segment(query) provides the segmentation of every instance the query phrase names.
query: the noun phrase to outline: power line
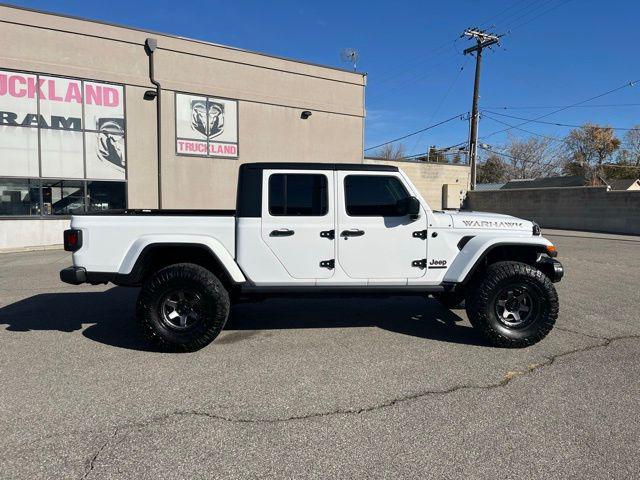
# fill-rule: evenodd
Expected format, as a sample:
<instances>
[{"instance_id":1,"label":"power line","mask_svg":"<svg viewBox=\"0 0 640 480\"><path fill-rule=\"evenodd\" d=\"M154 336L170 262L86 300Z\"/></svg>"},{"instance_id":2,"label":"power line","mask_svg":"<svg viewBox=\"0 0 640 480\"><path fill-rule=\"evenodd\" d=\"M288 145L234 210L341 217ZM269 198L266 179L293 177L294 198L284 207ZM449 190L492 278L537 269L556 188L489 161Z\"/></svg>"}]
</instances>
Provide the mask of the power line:
<instances>
[{"instance_id":1,"label":"power line","mask_svg":"<svg viewBox=\"0 0 640 480\"><path fill-rule=\"evenodd\" d=\"M437 123L400 137L394 139L371 147L365 148L364 151L368 151L377 148L405 139L420 133L431 129L449 122L453 120L461 117L465 112L458 114L447 119Z\"/></svg>"},{"instance_id":2,"label":"power line","mask_svg":"<svg viewBox=\"0 0 640 480\"><path fill-rule=\"evenodd\" d=\"M545 8L555 0L545 0L538 4L529 4L525 6L525 8L521 9L520 12L525 12L517 15L518 12L516 12L512 15L502 20L505 22L504 28L508 30L508 27L517 21L528 16L529 15L538 11L542 8Z\"/></svg>"},{"instance_id":3,"label":"power line","mask_svg":"<svg viewBox=\"0 0 640 480\"><path fill-rule=\"evenodd\" d=\"M573 0L567 0L558 4L531 18L520 24L510 28L508 32L509 33L516 29L520 28L534 21L540 17L568 3Z\"/></svg>"},{"instance_id":4,"label":"power line","mask_svg":"<svg viewBox=\"0 0 640 480\"><path fill-rule=\"evenodd\" d=\"M480 145L478 147L485 151L493 153L512 159L517 161L518 159L515 157L505 153L495 150L484 147Z\"/></svg>"},{"instance_id":5,"label":"power line","mask_svg":"<svg viewBox=\"0 0 640 480\"><path fill-rule=\"evenodd\" d=\"M412 70L428 61L432 60L440 56L450 53L449 49L454 50L451 40L449 40L424 55L413 59L409 65L405 65L401 68L396 69L396 71L390 75L384 76L378 79L379 83L383 84L389 81L406 75L409 70Z\"/></svg>"},{"instance_id":6,"label":"power line","mask_svg":"<svg viewBox=\"0 0 640 480\"><path fill-rule=\"evenodd\" d=\"M490 17L478 25L482 27L487 26L488 26L490 22L491 22L498 18L510 10L519 5L526 2L528 3L525 6L526 9L529 5L528 0L519 0L502 10L497 14ZM520 11L524 9L521 9L517 11Z\"/></svg>"},{"instance_id":7,"label":"power line","mask_svg":"<svg viewBox=\"0 0 640 480\"><path fill-rule=\"evenodd\" d=\"M617 104L607 104L585 105L576 105L572 106L562 105L534 106L489 106L484 108L491 110L501 109L508 110L523 110L546 109L553 109L569 107L570 108L600 108L619 107L636 106L640 106L640 103L621 103Z\"/></svg>"},{"instance_id":8,"label":"power line","mask_svg":"<svg viewBox=\"0 0 640 480\"><path fill-rule=\"evenodd\" d=\"M496 131L481 137L481 138L485 139L497 134L505 132L510 130L514 128L520 127L527 124L540 119L545 118L560 112L591 101L600 98L618 91L628 87L634 86L639 80L635 80L605 92L575 103L555 110L546 114L541 115L535 118L511 127Z\"/></svg>"},{"instance_id":9,"label":"power line","mask_svg":"<svg viewBox=\"0 0 640 480\"><path fill-rule=\"evenodd\" d=\"M432 123L433 119L439 112L444 103L450 94L453 88L457 82L461 75L467 63L468 59L469 58L465 58L465 60L459 69L457 73L453 79L450 83L444 95L441 99L436 108L429 117L427 123ZM409 151L415 149L422 138L422 135L419 135L415 142L413 146Z\"/></svg>"},{"instance_id":10,"label":"power line","mask_svg":"<svg viewBox=\"0 0 640 480\"><path fill-rule=\"evenodd\" d=\"M421 74L412 74L411 76L401 80L398 84L384 88L370 95L367 100L370 101L373 99L378 100L383 97L389 92L405 87L412 83L416 83L425 80L434 76L442 72L437 68L453 63L456 59L452 57L450 58L445 58L440 62L434 65ZM375 82L370 85L375 85Z\"/></svg>"},{"instance_id":11,"label":"power line","mask_svg":"<svg viewBox=\"0 0 640 480\"><path fill-rule=\"evenodd\" d=\"M482 115L483 119L485 117L493 121L498 123L529 134L550 140L556 142L562 140L560 139L548 136L531 131L517 127L513 125L502 121L492 117L489 114L488 116L486 111L483 111Z\"/></svg>"},{"instance_id":12,"label":"power line","mask_svg":"<svg viewBox=\"0 0 640 480\"><path fill-rule=\"evenodd\" d=\"M583 126L583 125L570 124L532 119L525 118L497 112L489 111L482 111L484 112L501 116L521 120L526 120L527 122L551 125L563 127L579 128ZM608 126L605 128L610 128L614 130L629 131L639 131L640 128L634 127L629 128L627 127L612 127ZM512 128L517 128L517 126L512 126Z\"/></svg>"}]
</instances>

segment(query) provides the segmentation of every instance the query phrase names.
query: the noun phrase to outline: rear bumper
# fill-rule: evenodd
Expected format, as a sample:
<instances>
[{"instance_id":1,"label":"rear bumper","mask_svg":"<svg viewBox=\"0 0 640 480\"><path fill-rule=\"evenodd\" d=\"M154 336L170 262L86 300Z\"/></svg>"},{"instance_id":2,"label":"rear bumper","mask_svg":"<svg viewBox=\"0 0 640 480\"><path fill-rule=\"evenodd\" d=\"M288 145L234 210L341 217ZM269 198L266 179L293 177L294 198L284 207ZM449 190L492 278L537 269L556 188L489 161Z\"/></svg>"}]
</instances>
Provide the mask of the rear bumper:
<instances>
[{"instance_id":1,"label":"rear bumper","mask_svg":"<svg viewBox=\"0 0 640 480\"><path fill-rule=\"evenodd\" d=\"M552 282L557 283L563 278L564 274L564 268L562 264L557 260L553 258L547 257L541 257L537 262L538 268L546 274L550 278Z\"/></svg>"},{"instance_id":2,"label":"rear bumper","mask_svg":"<svg viewBox=\"0 0 640 480\"><path fill-rule=\"evenodd\" d=\"M60 278L63 282L75 285L86 283L89 283L94 285L99 284L105 284L116 279L116 275L112 273L102 272L87 272L85 268L81 267L71 266L60 271Z\"/></svg>"},{"instance_id":3,"label":"rear bumper","mask_svg":"<svg viewBox=\"0 0 640 480\"><path fill-rule=\"evenodd\" d=\"M73 267L68 267L60 271L60 278L63 282L75 285L78 285L87 282L87 273L85 268L79 267L71 266Z\"/></svg>"}]
</instances>

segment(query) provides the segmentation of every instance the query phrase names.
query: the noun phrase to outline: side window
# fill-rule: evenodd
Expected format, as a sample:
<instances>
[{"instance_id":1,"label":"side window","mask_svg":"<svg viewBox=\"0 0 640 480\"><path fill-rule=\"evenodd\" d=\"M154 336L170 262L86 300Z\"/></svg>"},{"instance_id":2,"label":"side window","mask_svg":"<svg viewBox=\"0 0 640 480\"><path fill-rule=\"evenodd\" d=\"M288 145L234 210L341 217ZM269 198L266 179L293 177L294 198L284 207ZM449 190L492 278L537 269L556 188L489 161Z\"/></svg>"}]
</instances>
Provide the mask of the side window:
<instances>
[{"instance_id":1,"label":"side window","mask_svg":"<svg viewBox=\"0 0 640 480\"><path fill-rule=\"evenodd\" d=\"M274 174L269 177L269 213L274 216L325 216L328 211L328 199L327 176L319 174Z\"/></svg>"},{"instance_id":2,"label":"side window","mask_svg":"<svg viewBox=\"0 0 640 480\"><path fill-rule=\"evenodd\" d=\"M409 194L400 180L394 176L350 175L344 179L346 212L350 216L382 216L386 217L403 216L400 206L403 200L409 199Z\"/></svg>"}]
</instances>

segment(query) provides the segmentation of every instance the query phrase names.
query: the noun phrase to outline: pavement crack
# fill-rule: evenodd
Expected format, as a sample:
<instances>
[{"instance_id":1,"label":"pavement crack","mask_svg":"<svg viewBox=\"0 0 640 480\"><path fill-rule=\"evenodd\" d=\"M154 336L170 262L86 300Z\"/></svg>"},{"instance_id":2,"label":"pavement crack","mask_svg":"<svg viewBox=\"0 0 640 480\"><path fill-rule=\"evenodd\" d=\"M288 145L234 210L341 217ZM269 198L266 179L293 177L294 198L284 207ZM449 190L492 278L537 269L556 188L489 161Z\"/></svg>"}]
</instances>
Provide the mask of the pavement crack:
<instances>
[{"instance_id":1,"label":"pavement crack","mask_svg":"<svg viewBox=\"0 0 640 480\"><path fill-rule=\"evenodd\" d=\"M97 450L86 463L87 467L84 474L82 478L85 479L91 474L94 468L97 459L103 451L113 440L119 432L120 428L115 428L113 433L111 435Z\"/></svg>"},{"instance_id":2,"label":"pavement crack","mask_svg":"<svg viewBox=\"0 0 640 480\"><path fill-rule=\"evenodd\" d=\"M583 336L589 338L599 340L607 340L610 338L606 337L600 336L595 335L587 334L586 333L577 331L564 327L555 326L554 329L557 330L565 332ZM616 338L620 338L618 337L613 337Z\"/></svg>"},{"instance_id":3,"label":"pavement crack","mask_svg":"<svg viewBox=\"0 0 640 480\"><path fill-rule=\"evenodd\" d=\"M527 375L537 370L553 365L557 360L567 356L586 352L600 348L605 348L618 341L627 340L640 340L640 335L628 335L609 338L589 336L585 335L599 340L599 342L546 357L542 362L530 364L524 369L507 372L500 381L483 385L469 384L462 384L443 389L427 390L399 397L371 406L356 408L339 408L323 412L314 412L307 414L276 418L239 418L201 410L175 410L164 414L151 417L145 420L131 422L117 426L109 437L86 462L86 469L82 479L88 478L94 469L98 459L119 434L123 434L121 442L136 428L143 429L163 422L173 417L186 416L202 417L213 420L236 424L278 424L290 422L322 418L340 415L357 415L380 410L400 404L436 396L444 396L464 390L490 390L507 386L514 380Z\"/></svg>"},{"instance_id":4,"label":"pavement crack","mask_svg":"<svg viewBox=\"0 0 640 480\"><path fill-rule=\"evenodd\" d=\"M268 419L235 418L199 410L177 410L160 418L165 419L172 416L199 416L232 423L255 424L272 424L340 415L362 414L390 407L402 403L418 400L425 397L448 395L463 390L489 390L506 386L515 379L529 374L544 367L550 366L563 357L581 353L600 348L607 347L616 341L630 339L640 339L640 335L629 335L611 338L590 337L601 340L600 342L560 353L547 357L540 363L529 364L526 369L507 372L500 381L484 385L464 384L453 386L449 388L437 390L428 390L400 397L375 405L359 408L342 408L324 412L317 412L301 415Z\"/></svg>"}]
</instances>

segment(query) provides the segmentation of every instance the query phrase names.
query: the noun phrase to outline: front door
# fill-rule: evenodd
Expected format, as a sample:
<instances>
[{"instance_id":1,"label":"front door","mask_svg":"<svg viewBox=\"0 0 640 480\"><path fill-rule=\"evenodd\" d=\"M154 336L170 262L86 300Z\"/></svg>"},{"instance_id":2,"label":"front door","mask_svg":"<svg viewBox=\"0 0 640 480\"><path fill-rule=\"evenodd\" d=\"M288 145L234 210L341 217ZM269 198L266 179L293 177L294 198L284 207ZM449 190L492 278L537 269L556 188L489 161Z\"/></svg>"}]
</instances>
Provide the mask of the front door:
<instances>
[{"instance_id":1,"label":"front door","mask_svg":"<svg viewBox=\"0 0 640 480\"><path fill-rule=\"evenodd\" d=\"M426 211L421 207L419 218L413 219L399 208L412 194L408 192L399 174L384 172L368 172L364 173L343 171L338 173L337 188L342 189L337 210L338 226L336 233L338 240L338 262L350 278L400 281L404 279L422 277L427 269L413 263L426 259L427 242L423 234L419 236L413 232L425 232L427 225Z\"/></svg>"},{"instance_id":2,"label":"front door","mask_svg":"<svg viewBox=\"0 0 640 480\"><path fill-rule=\"evenodd\" d=\"M262 238L292 278L299 279L309 279L330 278L334 273L333 264L335 257L335 243L334 172L330 170L292 170L285 173L281 171L264 170L263 181L262 223L261 232Z\"/></svg>"}]
</instances>

